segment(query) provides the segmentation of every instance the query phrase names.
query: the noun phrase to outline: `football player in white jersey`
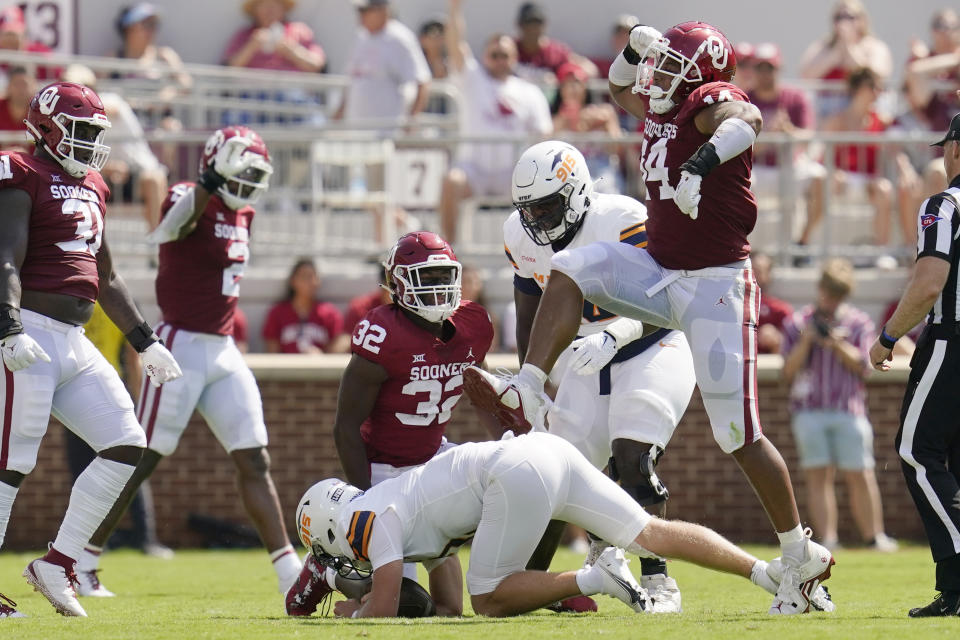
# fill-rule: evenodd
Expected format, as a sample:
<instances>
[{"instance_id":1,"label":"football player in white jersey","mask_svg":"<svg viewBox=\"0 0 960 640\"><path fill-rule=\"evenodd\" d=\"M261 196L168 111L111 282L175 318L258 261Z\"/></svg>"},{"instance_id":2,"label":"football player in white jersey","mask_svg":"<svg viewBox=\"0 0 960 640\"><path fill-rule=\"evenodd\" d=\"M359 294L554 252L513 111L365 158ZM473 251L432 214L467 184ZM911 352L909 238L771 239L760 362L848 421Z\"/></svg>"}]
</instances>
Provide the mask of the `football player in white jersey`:
<instances>
[{"instance_id":1,"label":"football player in white jersey","mask_svg":"<svg viewBox=\"0 0 960 640\"><path fill-rule=\"evenodd\" d=\"M654 470L688 404L696 382L691 352L682 332L663 329L615 315L590 303L585 303L578 338L566 350L550 376L558 386L555 400L547 415L550 432L571 442L599 470L609 465L609 473L637 503L663 518L669 492ZM557 251L598 242L621 242L640 247L646 246L646 208L631 197L596 192L583 155L573 146L561 141L545 141L528 148L519 158L512 176L512 197L517 209L504 224L505 251L514 271L518 353L523 362L532 324L550 273L550 260ZM653 612L680 612L681 598L675 581L667 575L666 564L661 558L641 558L642 584L653 599ZM545 540L527 568L547 570L562 530L562 523L552 523ZM594 356L598 351L615 353L608 365L595 365ZM595 542L587 561L591 562L606 544ZM567 606L579 611L582 605L574 601Z\"/></svg>"},{"instance_id":2,"label":"football player in white jersey","mask_svg":"<svg viewBox=\"0 0 960 640\"><path fill-rule=\"evenodd\" d=\"M569 442L548 433L532 433L497 441L463 444L436 456L425 464L364 491L337 479L327 479L311 487L301 500L296 514L300 538L325 568L312 586L328 596L338 583L336 574L350 568L372 573L372 590L360 600L352 599L336 603L334 613L346 617L392 617L398 614L403 561L422 561L429 571L468 540L473 538L466 581L475 614L498 617L517 615L578 594L604 594L618 598L636 612L650 611L648 596L630 572L621 548L607 548L592 566L562 573L525 570L525 565L551 519L572 522L633 553L673 557L744 577L772 593L778 587L767 571L768 566L706 527L686 522L661 520L649 514L605 475L589 463ZM437 600L438 594L431 581L431 595Z\"/></svg>"}]
</instances>

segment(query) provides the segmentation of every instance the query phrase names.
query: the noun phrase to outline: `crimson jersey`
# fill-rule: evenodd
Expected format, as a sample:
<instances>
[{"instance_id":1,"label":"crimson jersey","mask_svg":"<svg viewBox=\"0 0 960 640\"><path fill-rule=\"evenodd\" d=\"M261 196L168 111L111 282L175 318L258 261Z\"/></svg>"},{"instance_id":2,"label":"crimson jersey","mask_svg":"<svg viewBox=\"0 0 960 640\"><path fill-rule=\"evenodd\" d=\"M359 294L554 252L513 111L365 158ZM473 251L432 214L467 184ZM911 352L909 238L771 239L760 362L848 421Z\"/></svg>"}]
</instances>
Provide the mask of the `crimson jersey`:
<instances>
[{"instance_id":1,"label":"crimson jersey","mask_svg":"<svg viewBox=\"0 0 960 640\"><path fill-rule=\"evenodd\" d=\"M159 266L156 284L157 299L165 323L190 331L211 334L232 335L235 311L238 303L239 287L249 256L249 235L254 209L248 206L235 211L226 206L218 196L212 195L194 230L182 240L161 243L159 251ZM173 203L194 185L188 182L173 185L162 206L162 215L166 215Z\"/></svg>"},{"instance_id":2,"label":"crimson jersey","mask_svg":"<svg viewBox=\"0 0 960 640\"><path fill-rule=\"evenodd\" d=\"M398 467L420 464L432 458L439 446L452 411L462 394L462 372L467 366L481 363L492 343L493 328L489 315L482 306L465 300L449 319L457 330L447 343L414 324L397 304L382 305L369 312L355 327L352 340L352 353L380 365L390 374L382 384L373 410L361 428L368 460Z\"/></svg>"},{"instance_id":3,"label":"crimson jersey","mask_svg":"<svg viewBox=\"0 0 960 640\"><path fill-rule=\"evenodd\" d=\"M17 152L0 153L0 188L20 189L29 194L32 202L26 255L20 271L21 286L25 290L62 294L90 301L97 300L99 283L96 255L101 245L104 225L105 203L110 191L98 171L89 171L83 179L70 176L54 159Z\"/></svg>"},{"instance_id":4,"label":"crimson jersey","mask_svg":"<svg viewBox=\"0 0 960 640\"><path fill-rule=\"evenodd\" d=\"M696 88L679 107L665 114L656 114L648 109L643 128L644 139L641 152L641 161L647 192L647 215L648 252L662 266L672 269L697 269L730 263L748 257L750 249L747 237L755 225L757 213L756 201L750 189L752 158L752 148L717 167L702 180L698 219L694 220L680 211L672 199L681 174L680 168L710 136L702 133L695 127L694 118L702 109L723 101L749 101L745 93L733 84L713 81Z\"/></svg>"}]
</instances>

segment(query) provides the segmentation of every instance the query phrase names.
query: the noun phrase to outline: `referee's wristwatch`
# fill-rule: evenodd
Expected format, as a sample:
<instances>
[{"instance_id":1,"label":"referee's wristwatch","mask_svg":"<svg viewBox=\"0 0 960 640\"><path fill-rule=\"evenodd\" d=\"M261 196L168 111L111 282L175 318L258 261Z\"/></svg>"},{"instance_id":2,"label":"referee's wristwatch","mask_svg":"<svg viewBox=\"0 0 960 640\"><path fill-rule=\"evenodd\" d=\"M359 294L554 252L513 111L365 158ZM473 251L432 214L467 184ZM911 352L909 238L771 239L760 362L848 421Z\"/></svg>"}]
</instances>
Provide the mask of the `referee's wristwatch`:
<instances>
[{"instance_id":1,"label":"referee's wristwatch","mask_svg":"<svg viewBox=\"0 0 960 640\"><path fill-rule=\"evenodd\" d=\"M885 325L881 330L880 334L878 338L879 343L884 347L888 349L893 349L898 339L890 335L886 331Z\"/></svg>"}]
</instances>

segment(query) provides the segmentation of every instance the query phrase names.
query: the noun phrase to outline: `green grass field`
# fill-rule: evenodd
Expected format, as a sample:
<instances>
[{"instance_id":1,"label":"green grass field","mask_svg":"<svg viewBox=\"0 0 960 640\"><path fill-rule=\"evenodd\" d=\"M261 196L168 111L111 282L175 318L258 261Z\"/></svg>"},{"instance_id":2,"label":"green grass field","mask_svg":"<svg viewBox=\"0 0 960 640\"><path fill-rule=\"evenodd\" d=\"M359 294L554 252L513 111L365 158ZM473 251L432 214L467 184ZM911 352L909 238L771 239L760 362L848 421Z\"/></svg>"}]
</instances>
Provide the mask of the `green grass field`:
<instances>
[{"instance_id":1,"label":"green grass field","mask_svg":"<svg viewBox=\"0 0 960 640\"><path fill-rule=\"evenodd\" d=\"M181 551L169 562L126 551L111 553L104 557L101 576L104 584L121 596L109 599L81 599L90 616L86 619L64 618L55 613L43 597L32 592L19 573L36 554L0 553L0 590L14 600L29 618L0 620L0 638L15 640L96 639L135 638L139 640L316 638L322 640L455 638L459 640L601 638L605 640L633 639L766 638L780 640L830 638L960 638L960 619L907 620L906 609L932 600L932 564L927 548L913 547L888 555L858 550L839 550L834 574L828 585L839 610L833 614L814 614L781 619L766 615L770 597L745 580L704 570L684 563L672 562L669 569L683 590L684 614L655 616L633 614L619 601L598 595L599 614L560 615L544 611L509 620L492 620L471 616L456 620L366 622L325 618L287 619L274 577L263 551ZM555 568L575 568L583 559L563 550L556 558ZM767 559L776 554L774 548L750 547L752 553Z\"/></svg>"}]
</instances>

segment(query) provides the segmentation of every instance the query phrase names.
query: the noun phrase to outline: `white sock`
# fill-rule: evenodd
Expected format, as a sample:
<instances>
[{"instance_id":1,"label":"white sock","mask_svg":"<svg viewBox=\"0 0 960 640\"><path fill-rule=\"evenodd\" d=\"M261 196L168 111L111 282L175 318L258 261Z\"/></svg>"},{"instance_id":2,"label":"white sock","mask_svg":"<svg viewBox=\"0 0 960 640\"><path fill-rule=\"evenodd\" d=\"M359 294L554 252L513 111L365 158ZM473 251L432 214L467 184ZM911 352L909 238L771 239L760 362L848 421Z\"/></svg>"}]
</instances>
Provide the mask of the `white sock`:
<instances>
[{"instance_id":1,"label":"white sock","mask_svg":"<svg viewBox=\"0 0 960 640\"><path fill-rule=\"evenodd\" d=\"M802 563L804 559L807 539L801 525L799 524L794 528L784 532L777 533L781 546L782 556L793 564L798 564Z\"/></svg>"},{"instance_id":2,"label":"white sock","mask_svg":"<svg viewBox=\"0 0 960 640\"><path fill-rule=\"evenodd\" d=\"M278 588L284 594L296 580L302 567L300 562L292 545L289 544L281 548L270 552L270 558L278 578Z\"/></svg>"},{"instance_id":3,"label":"white sock","mask_svg":"<svg viewBox=\"0 0 960 640\"><path fill-rule=\"evenodd\" d=\"M5 538L5 534L14 502L18 492L18 487L14 487L3 482L0 482L0 548Z\"/></svg>"},{"instance_id":4,"label":"white sock","mask_svg":"<svg viewBox=\"0 0 960 640\"><path fill-rule=\"evenodd\" d=\"M775 596L778 586L766 572L768 563L758 559L752 567L750 579L752 583L764 589Z\"/></svg>"},{"instance_id":5,"label":"white sock","mask_svg":"<svg viewBox=\"0 0 960 640\"><path fill-rule=\"evenodd\" d=\"M544 385L548 377L546 373L534 365L526 363L521 366L518 376L518 380L538 392L543 392Z\"/></svg>"},{"instance_id":6,"label":"white sock","mask_svg":"<svg viewBox=\"0 0 960 640\"><path fill-rule=\"evenodd\" d=\"M76 570L79 572L84 571L93 571L98 568L100 559L103 549L94 545L88 543L83 549L77 560Z\"/></svg>"},{"instance_id":7,"label":"white sock","mask_svg":"<svg viewBox=\"0 0 960 640\"><path fill-rule=\"evenodd\" d=\"M78 559L97 527L101 524L134 471L135 466L97 457L88 466L80 475L74 484L66 513L53 546L56 550L70 558Z\"/></svg>"},{"instance_id":8,"label":"white sock","mask_svg":"<svg viewBox=\"0 0 960 640\"><path fill-rule=\"evenodd\" d=\"M603 577L599 571L591 567L579 569L576 573L576 582L583 595L593 595L599 593L603 587Z\"/></svg>"}]
</instances>

